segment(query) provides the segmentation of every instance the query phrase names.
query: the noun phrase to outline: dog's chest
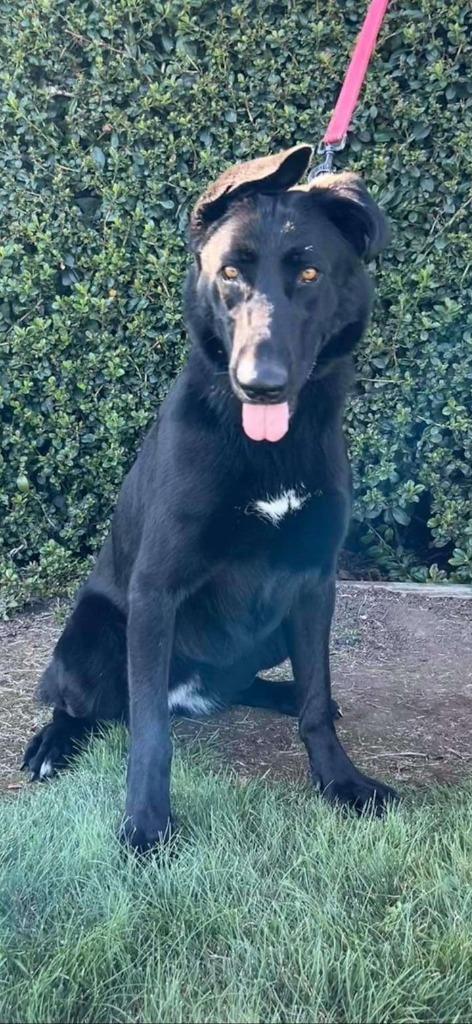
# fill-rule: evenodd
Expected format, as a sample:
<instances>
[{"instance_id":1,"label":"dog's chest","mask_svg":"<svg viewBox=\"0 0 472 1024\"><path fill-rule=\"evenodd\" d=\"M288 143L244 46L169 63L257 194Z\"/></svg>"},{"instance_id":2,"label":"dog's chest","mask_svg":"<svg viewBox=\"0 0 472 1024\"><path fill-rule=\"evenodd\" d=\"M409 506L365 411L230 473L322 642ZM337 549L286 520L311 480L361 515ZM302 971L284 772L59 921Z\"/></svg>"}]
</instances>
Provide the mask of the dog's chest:
<instances>
[{"instance_id":1,"label":"dog's chest","mask_svg":"<svg viewBox=\"0 0 472 1024\"><path fill-rule=\"evenodd\" d=\"M276 527L280 527L283 522L295 516L309 502L312 495L303 483L295 486L277 489L260 497L255 497L248 502L244 510L246 515L253 516ZM320 495L321 491L316 492Z\"/></svg>"},{"instance_id":2,"label":"dog's chest","mask_svg":"<svg viewBox=\"0 0 472 1024\"><path fill-rule=\"evenodd\" d=\"M235 500L232 513L222 522L221 543L221 555L226 558L246 561L259 556L266 559L271 568L290 569L301 572L330 565L345 533L349 512L348 495L341 491L324 492L317 483L291 482L284 486L254 486L241 498L239 503ZM216 533L212 537L212 544L218 544Z\"/></svg>"}]
</instances>

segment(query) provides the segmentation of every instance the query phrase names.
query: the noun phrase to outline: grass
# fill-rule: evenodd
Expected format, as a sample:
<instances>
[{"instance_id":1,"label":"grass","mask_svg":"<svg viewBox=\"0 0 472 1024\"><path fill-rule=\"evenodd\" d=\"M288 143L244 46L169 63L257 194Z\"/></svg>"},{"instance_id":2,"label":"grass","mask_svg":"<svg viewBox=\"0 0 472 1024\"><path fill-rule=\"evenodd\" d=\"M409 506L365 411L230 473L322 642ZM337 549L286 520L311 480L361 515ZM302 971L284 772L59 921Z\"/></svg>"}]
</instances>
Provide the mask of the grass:
<instances>
[{"instance_id":1,"label":"grass","mask_svg":"<svg viewBox=\"0 0 472 1024\"><path fill-rule=\"evenodd\" d=\"M0 1018L8 1022L361 1022L470 1022L472 991L472 790L436 791L433 798L392 811L383 822L342 817L304 787L251 782L242 786L234 778L205 771L203 754L197 750L174 758L174 806L183 826L177 853L142 864L122 854L114 836L124 791L124 737L117 729L106 742L98 740L67 776L15 798L4 798L0 808Z\"/></svg>"}]
</instances>

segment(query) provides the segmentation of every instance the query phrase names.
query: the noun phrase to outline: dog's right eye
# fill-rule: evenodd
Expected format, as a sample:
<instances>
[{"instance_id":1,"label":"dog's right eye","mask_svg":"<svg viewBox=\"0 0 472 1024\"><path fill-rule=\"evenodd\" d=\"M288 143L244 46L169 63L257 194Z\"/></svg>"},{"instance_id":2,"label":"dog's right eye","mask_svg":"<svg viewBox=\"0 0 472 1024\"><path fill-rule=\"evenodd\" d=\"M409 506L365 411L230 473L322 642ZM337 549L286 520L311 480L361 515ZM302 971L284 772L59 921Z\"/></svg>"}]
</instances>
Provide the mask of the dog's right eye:
<instances>
[{"instance_id":1,"label":"dog's right eye","mask_svg":"<svg viewBox=\"0 0 472 1024\"><path fill-rule=\"evenodd\" d=\"M222 268L221 272L221 276L222 276L224 280L231 281L237 280L240 276L237 268L231 265L227 265Z\"/></svg>"},{"instance_id":2,"label":"dog's right eye","mask_svg":"<svg viewBox=\"0 0 472 1024\"><path fill-rule=\"evenodd\" d=\"M314 267L306 267L302 269L298 276L299 281L303 283L309 283L317 279L319 275L319 271Z\"/></svg>"}]
</instances>

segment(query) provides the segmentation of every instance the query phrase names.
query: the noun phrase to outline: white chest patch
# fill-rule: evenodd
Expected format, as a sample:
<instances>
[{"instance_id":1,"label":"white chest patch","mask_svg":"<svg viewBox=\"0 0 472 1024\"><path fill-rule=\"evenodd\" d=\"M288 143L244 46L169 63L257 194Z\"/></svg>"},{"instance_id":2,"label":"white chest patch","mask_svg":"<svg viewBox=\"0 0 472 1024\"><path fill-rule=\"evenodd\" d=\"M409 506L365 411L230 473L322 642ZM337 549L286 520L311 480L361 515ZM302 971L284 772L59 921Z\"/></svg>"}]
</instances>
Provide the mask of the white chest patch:
<instances>
[{"instance_id":1,"label":"white chest patch","mask_svg":"<svg viewBox=\"0 0 472 1024\"><path fill-rule=\"evenodd\" d=\"M171 689L168 696L168 706L170 712L177 710L193 715L209 714L216 709L216 702L201 691L199 676L194 676L187 681L179 684Z\"/></svg>"},{"instance_id":2,"label":"white chest patch","mask_svg":"<svg viewBox=\"0 0 472 1024\"><path fill-rule=\"evenodd\" d=\"M287 516L301 509L309 498L310 494L302 489L298 491L290 489L280 493L278 496L252 502L245 511L255 514L269 522L275 525L279 525L282 520Z\"/></svg>"}]
</instances>

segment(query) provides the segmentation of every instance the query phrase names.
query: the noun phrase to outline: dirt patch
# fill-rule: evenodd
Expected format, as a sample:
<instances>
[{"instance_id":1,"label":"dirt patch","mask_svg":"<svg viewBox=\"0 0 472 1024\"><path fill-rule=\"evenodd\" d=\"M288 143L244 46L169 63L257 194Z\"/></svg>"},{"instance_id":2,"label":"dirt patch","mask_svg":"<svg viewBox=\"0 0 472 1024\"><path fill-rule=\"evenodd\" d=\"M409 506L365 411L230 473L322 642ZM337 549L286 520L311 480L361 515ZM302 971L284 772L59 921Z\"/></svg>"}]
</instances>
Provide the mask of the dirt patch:
<instances>
[{"instance_id":1,"label":"dirt patch","mask_svg":"<svg viewBox=\"0 0 472 1024\"><path fill-rule=\"evenodd\" d=\"M332 646L333 692L342 707L344 717L337 728L348 751L360 768L389 780L417 785L457 782L472 774L472 601L417 593L393 593L371 587L360 588L347 583L340 583ZM49 713L34 705L33 689L60 632L65 605L58 602L43 611L22 615L0 626L0 785L10 789L24 783L18 769L25 741ZM216 763L230 765L242 777L306 779L307 757L298 739L296 722L271 713L238 708L203 722L180 721L175 728L182 740L191 735L210 745ZM281 679L291 677L288 664L270 675Z\"/></svg>"}]
</instances>

